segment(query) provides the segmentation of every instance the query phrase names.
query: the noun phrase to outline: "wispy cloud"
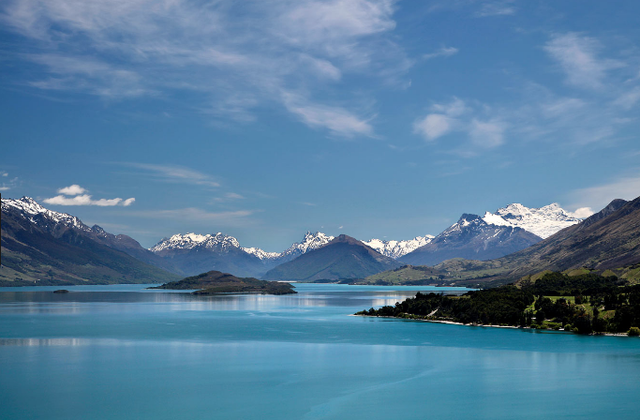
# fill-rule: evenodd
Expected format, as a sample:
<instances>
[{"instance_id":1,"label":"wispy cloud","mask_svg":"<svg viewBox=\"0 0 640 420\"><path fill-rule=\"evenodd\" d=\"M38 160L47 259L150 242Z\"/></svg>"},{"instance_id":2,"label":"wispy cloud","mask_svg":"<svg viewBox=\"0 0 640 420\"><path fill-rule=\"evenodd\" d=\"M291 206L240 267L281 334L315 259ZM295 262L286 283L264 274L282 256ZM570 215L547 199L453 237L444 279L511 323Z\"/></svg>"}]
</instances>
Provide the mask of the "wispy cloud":
<instances>
[{"instance_id":1,"label":"wispy cloud","mask_svg":"<svg viewBox=\"0 0 640 420\"><path fill-rule=\"evenodd\" d=\"M632 200L640 196L640 175L638 176L628 176L619 178L603 184L581 189L574 191L569 194L569 199L573 203L571 207L578 208L591 208L597 211L603 208L613 200L618 198L628 200Z\"/></svg>"},{"instance_id":2,"label":"wispy cloud","mask_svg":"<svg viewBox=\"0 0 640 420\"><path fill-rule=\"evenodd\" d=\"M2 192L10 190L15 187L18 181L18 178L16 177L10 179L9 177L9 173L5 171L0 171L0 192Z\"/></svg>"},{"instance_id":3,"label":"wispy cloud","mask_svg":"<svg viewBox=\"0 0 640 420\"><path fill-rule=\"evenodd\" d=\"M372 78L395 86L407 86L409 81L401 80L414 63L392 37L396 0L280 0L268 3L250 0L241 4L228 0L206 3L183 0L105 0L98 2L75 0L9 0L0 5L0 22L7 28L30 40L32 48L12 57L16 60L24 60L41 65L42 76L20 81L36 89L87 93L110 99L122 99L153 95L168 96L177 91L192 93L200 103L195 105L216 119L249 122L255 119L252 109L258 106L277 104L312 128L326 130L333 135L372 137L373 127L349 109L355 104L346 96L340 108L324 103L317 98L329 90L339 91L344 74ZM286 92L306 92L296 104L286 101ZM447 49L442 54L451 54L453 50ZM341 121L334 124L333 115Z\"/></svg>"},{"instance_id":4,"label":"wispy cloud","mask_svg":"<svg viewBox=\"0 0 640 420\"><path fill-rule=\"evenodd\" d=\"M195 170L181 166L165 164L152 164L128 162L118 163L121 165L143 170L155 179L166 182L192 184L215 188L220 187L220 183L211 176Z\"/></svg>"},{"instance_id":5,"label":"wispy cloud","mask_svg":"<svg viewBox=\"0 0 640 420\"><path fill-rule=\"evenodd\" d=\"M469 130L469 135L475 145L477 145L483 148L491 148L499 146L504 143L504 134L506 127L505 123L497 120L485 121L474 119L471 123Z\"/></svg>"},{"instance_id":6,"label":"wispy cloud","mask_svg":"<svg viewBox=\"0 0 640 420\"><path fill-rule=\"evenodd\" d=\"M454 47L441 47L440 49L435 52L423 55L423 59L427 60L439 57L449 57L454 55L458 53L459 51L460 50Z\"/></svg>"},{"instance_id":7,"label":"wispy cloud","mask_svg":"<svg viewBox=\"0 0 640 420\"><path fill-rule=\"evenodd\" d=\"M302 96L288 93L283 94L285 104L288 110L299 117L303 122L312 127L324 127L330 131L333 135L350 138L359 135L370 137L375 137L373 128L369 122L373 117L367 120L357 117L347 110L340 107L334 107L309 103Z\"/></svg>"},{"instance_id":8,"label":"wispy cloud","mask_svg":"<svg viewBox=\"0 0 640 420\"><path fill-rule=\"evenodd\" d=\"M605 59L598 56L602 46L597 39L576 33L566 33L564 34L556 34L551 39L544 47L545 51L560 65L566 76L567 83L578 87L590 89L602 89L608 71L617 68L625 66L621 61L612 59Z\"/></svg>"},{"instance_id":9,"label":"wispy cloud","mask_svg":"<svg viewBox=\"0 0 640 420\"><path fill-rule=\"evenodd\" d=\"M454 97L450 103L434 104L429 108L432 112L414 122L413 127L413 132L423 136L426 141L432 142L441 137L455 132L463 134L469 141L468 146L483 149L493 148L502 145L505 140L506 123L495 117L489 119L485 114L487 108L468 104L463 100ZM473 150L468 151L473 154Z\"/></svg>"},{"instance_id":10,"label":"wispy cloud","mask_svg":"<svg viewBox=\"0 0 640 420\"><path fill-rule=\"evenodd\" d=\"M539 141L559 147L609 146L615 141L620 141L619 134L632 123L637 122L637 109L640 104L640 80L634 75L634 66L640 58L627 53L626 61L601 57L605 46L595 38L573 33L551 35L544 47L552 61L561 64L566 82L581 89L573 90L571 95L557 93L551 88L533 81L520 81L520 96L508 104L490 104L469 98L453 98L449 101L430 105L428 113L416 119L413 124L413 133L421 135L428 143L449 136L466 139L466 143L452 151L470 158L483 150L494 149L512 140L523 141ZM614 48L607 48L609 54L615 53Z\"/></svg>"},{"instance_id":11,"label":"wispy cloud","mask_svg":"<svg viewBox=\"0 0 640 420\"><path fill-rule=\"evenodd\" d=\"M481 4L480 10L477 11L477 16L481 17L494 16L499 16L512 15L516 13L515 0L490 0L484 1Z\"/></svg>"},{"instance_id":12,"label":"wispy cloud","mask_svg":"<svg viewBox=\"0 0 640 420\"><path fill-rule=\"evenodd\" d=\"M480 18L496 16L505 16L517 14L516 0L437 0L432 2L428 9L431 13L444 10L460 10L468 13L475 17Z\"/></svg>"},{"instance_id":13,"label":"wispy cloud","mask_svg":"<svg viewBox=\"0 0 640 420\"><path fill-rule=\"evenodd\" d=\"M187 220L194 222L208 222L223 223L227 225L235 225L233 224L243 225L247 223L249 216L253 215L256 211L248 210L243 210L220 212L211 212L198 208L189 208L166 210L155 210L132 212L128 213L129 215L139 217L162 219Z\"/></svg>"},{"instance_id":14,"label":"wispy cloud","mask_svg":"<svg viewBox=\"0 0 640 420\"><path fill-rule=\"evenodd\" d=\"M237 193L231 192L227 192L229 193L226 193L221 196L213 198L212 202L217 203L223 203L235 201L239 200L243 200L246 198L242 195Z\"/></svg>"}]
</instances>

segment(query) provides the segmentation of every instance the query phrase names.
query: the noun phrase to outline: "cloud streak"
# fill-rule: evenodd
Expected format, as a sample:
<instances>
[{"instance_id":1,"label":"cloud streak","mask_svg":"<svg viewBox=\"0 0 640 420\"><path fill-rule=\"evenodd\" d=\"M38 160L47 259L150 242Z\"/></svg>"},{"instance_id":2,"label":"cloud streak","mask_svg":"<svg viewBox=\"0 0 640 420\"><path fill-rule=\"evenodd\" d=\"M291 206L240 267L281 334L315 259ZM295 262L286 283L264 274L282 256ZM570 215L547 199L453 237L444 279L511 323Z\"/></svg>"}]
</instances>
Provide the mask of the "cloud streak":
<instances>
[{"instance_id":1,"label":"cloud streak","mask_svg":"<svg viewBox=\"0 0 640 420\"><path fill-rule=\"evenodd\" d=\"M178 90L193 95L207 114L217 119L246 122L254 121L253 108L276 104L312 129L326 130L334 136L355 137L374 137L370 121L359 118L349 109L355 102L346 98L343 105L336 107L316 99L328 91L339 92L344 75L372 78L391 85L404 86L408 83L402 79L413 63L391 36L396 24L394 18L396 0L281 0L267 3L250 0L241 4L228 0L206 3L183 0L105 0L98 2L75 0L9 0L0 5L0 23L31 41L30 48L12 58L41 65L42 75L21 82L36 89L87 93L111 100L150 96L169 96ZM297 92L301 98L294 106L286 98L288 92ZM454 50L444 49L437 54L452 54Z\"/></svg>"},{"instance_id":2,"label":"cloud streak","mask_svg":"<svg viewBox=\"0 0 640 420\"><path fill-rule=\"evenodd\" d=\"M256 212L249 210L243 210L219 212L211 212L198 208L191 207L191 208L164 210L159 210L141 211L129 213L131 216L160 219L178 220L181 221L187 220L195 222L223 223L227 225L244 225L248 222L248 218Z\"/></svg>"},{"instance_id":3,"label":"cloud streak","mask_svg":"<svg viewBox=\"0 0 640 420\"><path fill-rule=\"evenodd\" d=\"M610 59L600 59L598 55L603 46L594 38L585 36L575 33L566 33L564 34L556 34L545 44L544 49L560 66L565 74L567 83L577 87L596 90L604 88L605 84L605 79L609 70L624 67L624 65L621 61Z\"/></svg>"},{"instance_id":4,"label":"cloud streak","mask_svg":"<svg viewBox=\"0 0 640 420\"><path fill-rule=\"evenodd\" d=\"M453 47L442 47L437 51L433 53L423 55L423 59L428 60L439 57L449 57L454 55L458 53L459 51L457 48Z\"/></svg>"},{"instance_id":5,"label":"cloud streak","mask_svg":"<svg viewBox=\"0 0 640 420\"><path fill-rule=\"evenodd\" d=\"M165 182L191 184L214 188L220 187L220 183L211 176L195 170L181 166L165 164L153 164L124 162L118 164L125 166L142 170L149 174L156 179Z\"/></svg>"},{"instance_id":6,"label":"cloud streak","mask_svg":"<svg viewBox=\"0 0 640 420\"><path fill-rule=\"evenodd\" d=\"M618 199L632 200L640 196L640 175L636 176L628 176L613 180L611 182L577 190L569 194L569 198L573 202L572 207L577 208L582 208L587 207L599 210L603 208L613 200Z\"/></svg>"}]
</instances>

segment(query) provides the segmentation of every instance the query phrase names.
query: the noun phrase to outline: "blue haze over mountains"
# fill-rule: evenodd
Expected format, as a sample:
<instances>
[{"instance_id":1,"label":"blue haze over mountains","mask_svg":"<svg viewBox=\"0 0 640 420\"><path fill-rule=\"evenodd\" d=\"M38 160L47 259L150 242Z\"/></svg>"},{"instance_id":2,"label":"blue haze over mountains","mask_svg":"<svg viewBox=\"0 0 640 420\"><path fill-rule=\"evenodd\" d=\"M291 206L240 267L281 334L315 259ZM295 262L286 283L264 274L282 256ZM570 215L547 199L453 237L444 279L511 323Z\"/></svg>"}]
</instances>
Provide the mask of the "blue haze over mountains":
<instances>
[{"instance_id":1,"label":"blue haze over mountains","mask_svg":"<svg viewBox=\"0 0 640 420\"><path fill-rule=\"evenodd\" d=\"M434 265L451 258L486 260L501 257L539 242L542 238L516 225L525 226L544 235L580 221L554 204L540 209L531 209L515 204L483 216L465 214L453 225L435 237L428 235L404 241L383 241L375 239L362 242L343 236L337 238L318 232L307 232L302 240L280 253L268 253L256 248L242 248L236 238L221 233L204 235L196 234L178 234L165 238L148 251L128 235L114 235L97 226L89 227L73 216L51 211L29 198L19 200L3 199L2 208L4 221L2 244L6 266L13 267L12 274L3 273L4 277L20 278L22 272L25 281L37 277L62 278L69 282L75 278L68 273L77 270L82 261L74 261L72 266L60 267L47 275L38 272L38 267L32 266L33 274L20 267L20 255L40 255L44 237L48 242L47 248L55 248L58 242L67 246L73 244L86 248L91 244L99 248L92 251L98 255L108 249L122 252L116 267L125 266L132 261L127 257L133 257L142 264L140 269L148 275L158 273L156 267L179 276L193 275L212 270L227 272L240 276L260 277L268 273L267 278L278 279L278 272L285 273L274 269L283 264L287 267L304 256L297 264L320 264L317 272L306 274L298 280L336 279L362 277L398 267L403 264ZM115 273L102 273L110 269L104 261L97 270L101 272L98 281L109 282L136 281L135 279L118 277ZM353 252L361 253L361 258L351 261L342 257ZM322 255L330 256L327 262L316 262L324 260ZM292 281L291 274L281 274ZM329 268L338 264L341 270ZM72 256L79 251L66 251ZM172 278L166 274L157 278ZM362 266L363 258L370 261ZM88 260L101 260L87 256Z\"/></svg>"}]
</instances>

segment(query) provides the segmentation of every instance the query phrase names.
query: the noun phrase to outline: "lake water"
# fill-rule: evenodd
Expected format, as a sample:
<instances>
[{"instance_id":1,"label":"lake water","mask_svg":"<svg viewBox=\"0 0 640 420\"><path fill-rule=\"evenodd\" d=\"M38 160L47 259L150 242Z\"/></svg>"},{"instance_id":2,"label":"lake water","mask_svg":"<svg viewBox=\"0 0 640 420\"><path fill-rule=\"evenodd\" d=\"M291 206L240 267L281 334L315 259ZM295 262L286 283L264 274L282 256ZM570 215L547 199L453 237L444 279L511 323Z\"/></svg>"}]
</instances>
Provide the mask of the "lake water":
<instances>
[{"instance_id":1,"label":"lake water","mask_svg":"<svg viewBox=\"0 0 640 420\"><path fill-rule=\"evenodd\" d=\"M368 419L638 419L640 391L640 339L586 336L347 316L359 310L394 303L427 288L297 284L298 295L194 297L180 292L146 290L139 285L69 287L70 294L52 294L53 287L0 289L0 419L11 419Z\"/></svg>"}]
</instances>

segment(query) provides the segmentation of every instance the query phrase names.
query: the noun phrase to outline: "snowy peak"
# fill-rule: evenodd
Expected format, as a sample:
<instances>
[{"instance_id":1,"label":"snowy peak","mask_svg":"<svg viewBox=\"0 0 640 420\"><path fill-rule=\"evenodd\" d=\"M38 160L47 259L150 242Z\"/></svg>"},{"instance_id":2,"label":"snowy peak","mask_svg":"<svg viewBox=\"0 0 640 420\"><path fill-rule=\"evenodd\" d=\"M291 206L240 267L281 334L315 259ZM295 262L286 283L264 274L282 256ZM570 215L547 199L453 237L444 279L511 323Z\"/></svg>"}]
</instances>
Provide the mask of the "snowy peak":
<instances>
[{"instance_id":1,"label":"snowy peak","mask_svg":"<svg viewBox=\"0 0 640 420\"><path fill-rule=\"evenodd\" d=\"M510 226L522 228L542 238L546 238L565 228L580 222L584 220L574 216L562 209L558 203L554 203L538 208L529 208L519 203L514 203L499 209L494 213L487 212L482 219L489 224L501 226Z\"/></svg>"},{"instance_id":2,"label":"snowy peak","mask_svg":"<svg viewBox=\"0 0 640 420\"><path fill-rule=\"evenodd\" d=\"M275 252L268 252L256 247L243 247L241 249L249 254L253 255L262 260L274 260L280 257L282 254Z\"/></svg>"},{"instance_id":3,"label":"snowy peak","mask_svg":"<svg viewBox=\"0 0 640 420\"><path fill-rule=\"evenodd\" d=\"M59 225L80 230L88 233L92 230L76 217L65 213L56 212L48 209L42 206L33 199L29 197L24 197L20 199L2 199L1 204L2 211L11 211L18 212L24 218L37 225L44 225L48 224Z\"/></svg>"},{"instance_id":4,"label":"snowy peak","mask_svg":"<svg viewBox=\"0 0 640 420\"><path fill-rule=\"evenodd\" d=\"M282 258L292 259L309 251L321 247L335 238L320 232L313 233L307 232L304 237L302 242L296 243L282 253L272 252L268 252L256 247L241 247L238 241L235 237L220 233L204 235L194 233L180 234L176 234L168 238L164 238L149 250L155 253L167 252L173 250L195 250L206 249L212 251L226 252L234 247L256 257L263 261L268 262L275 261Z\"/></svg>"},{"instance_id":5,"label":"snowy peak","mask_svg":"<svg viewBox=\"0 0 640 420\"><path fill-rule=\"evenodd\" d=\"M307 231L302 241L291 245L288 249L281 253L281 257L294 258L307 252L322 247L334 239L334 237L320 232L310 233L312 232Z\"/></svg>"},{"instance_id":6,"label":"snowy peak","mask_svg":"<svg viewBox=\"0 0 640 420\"><path fill-rule=\"evenodd\" d=\"M239 243L235 237L230 236L219 233L202 235L193 233L181 234L176 234L168 238L164 238L149 250L155 253L170 250L178 250L203 249L225 251L231 248L240 248Z\"/></svg>"},{"instance_id":7,"label":"snowy peak","mask_svg":"<svg viewBox=\"0 0 640 420\"><path fill-rule=\"evenodd\" d=\"M399 258L429 243L433 240L434 236L430 235L423 236L418 236L412 239L399 241L393 240L385 241L387 240L373 239L367 241L363 241L363 243L384 255L395 259Z\"/></svg>"}]
</instances>

